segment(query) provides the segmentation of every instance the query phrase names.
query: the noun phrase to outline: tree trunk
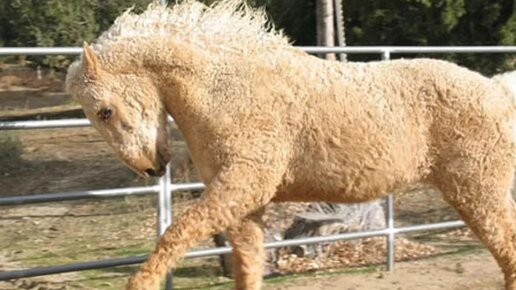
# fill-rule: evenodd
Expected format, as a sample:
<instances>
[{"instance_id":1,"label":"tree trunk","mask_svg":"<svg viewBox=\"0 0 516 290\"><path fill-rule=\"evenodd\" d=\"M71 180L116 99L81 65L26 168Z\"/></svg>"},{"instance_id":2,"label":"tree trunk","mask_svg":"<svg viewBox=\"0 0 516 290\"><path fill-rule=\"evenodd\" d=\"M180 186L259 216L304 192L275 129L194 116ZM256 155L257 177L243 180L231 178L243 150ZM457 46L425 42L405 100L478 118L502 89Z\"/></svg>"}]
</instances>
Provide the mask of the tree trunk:
<instances>
[{"instance_id":1,"label":"tree trunk","mask_svg":"<svg viewBox=\"0 0 516 290\"><path fill-rule=\"evenodd\" d=\"M335 45L334 32L334 21L333 4L333 0L317 0L316 4L317 40L317 46L328 46L332 47ZM325 54L325 58L331 60L336 60L336 57L334 53L328 53L330 54Z\"/></svg>"},{"instance_id":2,"label":"tree trunk","mask_svg":"<svg viewBox=\"0 0 516 290\"><path fill-rule=\"evenodd\" d=\"M377 200L369 203L347 204L311 203L306 211L296 215L296 218L291 226L284 232L284 239L292 239L319 236L324 236L349 232L355 232L384 229L386 225L385 215L381 200ZM323 243L318 244L287 247L288 251L300 257L308 257L312 258L324 256Z\"/></svg>"}]
</instances>

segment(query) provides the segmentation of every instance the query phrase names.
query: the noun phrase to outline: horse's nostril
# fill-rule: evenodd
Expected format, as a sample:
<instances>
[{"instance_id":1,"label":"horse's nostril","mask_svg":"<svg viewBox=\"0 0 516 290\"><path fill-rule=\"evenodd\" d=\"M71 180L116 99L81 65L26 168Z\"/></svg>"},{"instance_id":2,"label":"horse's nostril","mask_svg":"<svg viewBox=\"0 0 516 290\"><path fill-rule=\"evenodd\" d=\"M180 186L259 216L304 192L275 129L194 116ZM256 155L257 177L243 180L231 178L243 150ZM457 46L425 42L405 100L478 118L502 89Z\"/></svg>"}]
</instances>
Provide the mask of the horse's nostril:
<instances>
[{"instance_id":1,"label":"horse's nostril","mask_svg":"<svg viewBox=\"0 0 516 290\"><path fill-rule=\"evenodd\" d=\"M156 174L154 170L150 168L148 169L146 169L145 172L150 176L156 176Z\"/></svg>"}]
</instances>

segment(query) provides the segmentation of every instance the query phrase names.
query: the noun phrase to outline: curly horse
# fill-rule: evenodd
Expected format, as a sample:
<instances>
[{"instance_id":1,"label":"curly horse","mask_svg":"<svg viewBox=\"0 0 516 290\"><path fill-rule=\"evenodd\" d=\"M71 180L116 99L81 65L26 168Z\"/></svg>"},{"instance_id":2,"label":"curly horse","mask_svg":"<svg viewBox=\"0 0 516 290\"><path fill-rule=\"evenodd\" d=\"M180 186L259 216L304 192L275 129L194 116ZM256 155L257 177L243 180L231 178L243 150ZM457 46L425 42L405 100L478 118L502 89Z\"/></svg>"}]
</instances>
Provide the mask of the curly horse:
<instances>
[{"instance_id":1,"label":"curly horse","mask_svg":"<svg viewBox=\"0 0 516 290\"><path fill-rule=\"evenodd\" d=\"M428 59L381 61L365 63L343 63L323 60L307 54L292 46L283 34L270 26L263 11L249 8L235 0L225 0L209 7L192 0L186 0L170 8L154 4L141 14L125 13L91 45L85 43L81 58L70 66L67 77L67 90L77 97L87 117L127 166L142 176L161 176L170 157L166 135L167 116L171 115L184 136L192 158L206 186L202 198L183 213L162 235L150 257L129 280L127 290L157 289L164 274L198 241L215 233L228 230L234 252L236 287L240 289L260 289L262 281L263 235L260 219L264 206L271 202L297 201L324 202L361 202L375 199L413 182L425 182L437 187L493 255L504 273L506 289L516 290L516 213L514 201L508 193L511 187L515 164L515 102L510 88L497 79L491 79L451 63Z\"/></svg>"}]
</instances>

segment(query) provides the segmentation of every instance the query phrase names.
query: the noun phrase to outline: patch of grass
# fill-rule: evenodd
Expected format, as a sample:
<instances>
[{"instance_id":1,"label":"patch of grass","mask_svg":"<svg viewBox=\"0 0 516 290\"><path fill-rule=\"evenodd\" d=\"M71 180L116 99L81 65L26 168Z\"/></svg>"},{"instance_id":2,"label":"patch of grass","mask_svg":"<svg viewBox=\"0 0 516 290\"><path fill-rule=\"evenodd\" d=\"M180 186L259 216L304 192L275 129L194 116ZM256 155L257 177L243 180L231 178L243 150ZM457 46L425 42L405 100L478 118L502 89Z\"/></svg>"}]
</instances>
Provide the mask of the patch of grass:
<instances>
[{"instance_id":1,"label":"patch of grass","mask_svg":"<svg viewBox=\"0 0 516 290\"><path fill-rule=\"evenodd\" d=\"M231 279L220 276L218 267L215 259L189 259L181 262L179 267L174 272L173 281L174 289L185 290L192 289L234 289L234 284ZM131 266L127 266L87 271L80 272L81 279L74 281L87 289L99 289L108 290L123 289L130 275L137 270L138 265Z\"/></svg>"},{"instance_id":2,"label":"patch of grass","mask_svg":"<svg viewBox=\"0 0 516 290\"><path fill-rule=\"evenodd\" d=\"M361 274L377 272L385 266L382 265L370 265L366 266L347 268L340 268L309 272L290 274L281 275L264 279L264 282L271 285L285 283L297 280L318 277L328 277L349 274Z\"/></svg>"},{"instance_id":3,"label":"patch of grass","mask_svg":"<svg viewBox=\"0 0 516 290\"><path fill-rule=\"evenodd\" d=\"M125 285L130 274L136 272L138 265L133 266L129 266L106 269L101 269L88 271L84 271L79 273L82 278L77 281L80 285L87 289L103 289L107 290L124 289Z\"/></svg>"},{"instance_id":4,"label":"patch of grass","mask_svg":"<svg viewBox=\"0 0 516 290\"><path fill-rule=\"evenodd\" d=\"M174 281L175 289L180 289L184 290L189 289L234 289L233 279L222 276L222 272L218 261L218 257L210 257L212 258L192 259L186 259L181 261L178 268L174 269Z\"/></svg>"},{"instance_id":5,"label":"patch of grass","mask_svg":"<svg viewBox=\"0 0 516 290\"><path fill-rule=\"evenodd\" d=\"M36 252L30 256L25 259L25 261L29 263L30 265L39 266L43 266L48 265L51 263L49 262L58 264L65 263L69 262L70 258L64 258L63 256L56 253L47 251L48 252Z\"/></svg>"},{"instance_id":6,"label":"patch of grass","mask_svg":"<svg viewBox=\"0 0 516 290\"><path fill-rule=\"evenodd\" d=\"M114 251L115 256L128 256L145 255L149 253L154 246L155 243L153 241L149 241L149 242L130 245L127 245L119 248Z\"/></svg>"},{"instance_id":7,"label":"patch of grass","mask_svg":"<svg viewBox=\"0 0 516 290\"><path fill-rule=\"evenodd\" d=\"M2 164L2 167L12 167L17 166L22 159L21 156L23 152L23 145L16 133L11 131L7 131L0 134L0 164Z\"/></svg>"}]
</instances>

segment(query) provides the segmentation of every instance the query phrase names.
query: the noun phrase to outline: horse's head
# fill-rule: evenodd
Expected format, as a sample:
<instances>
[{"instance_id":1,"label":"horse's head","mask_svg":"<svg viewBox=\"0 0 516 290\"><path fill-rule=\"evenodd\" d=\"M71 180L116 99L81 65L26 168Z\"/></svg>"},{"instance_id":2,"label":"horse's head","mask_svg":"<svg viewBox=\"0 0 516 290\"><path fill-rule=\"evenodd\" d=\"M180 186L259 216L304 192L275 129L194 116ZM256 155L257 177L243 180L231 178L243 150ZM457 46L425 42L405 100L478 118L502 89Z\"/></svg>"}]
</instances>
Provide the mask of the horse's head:
<instances>
[{"instance_id":1,"label":"horse's head","mask_svg":"<svg viewBox=\"0 0 516 290\"><path fill-rule=\"evenodd\" d=\"M68 72L66 83L67 90L78 99L88 119L117 153L120 159L133 170L143 176L160 176L164 174L166 165L170 159L167 141L167 114L160 99L159 90L145 74L113 74L103 69L99 60L90 46L85 44L83 50L82 61L72 65Z\"/></svg>"}]
</instances>

